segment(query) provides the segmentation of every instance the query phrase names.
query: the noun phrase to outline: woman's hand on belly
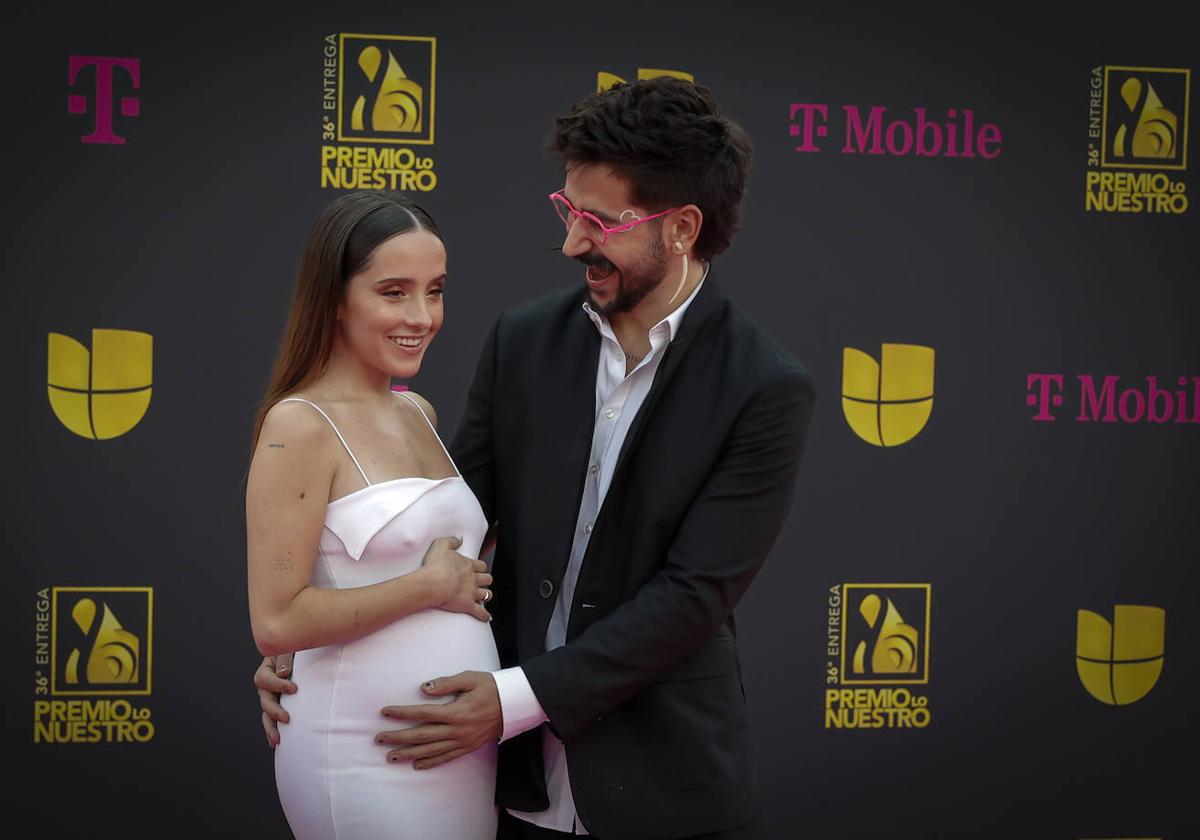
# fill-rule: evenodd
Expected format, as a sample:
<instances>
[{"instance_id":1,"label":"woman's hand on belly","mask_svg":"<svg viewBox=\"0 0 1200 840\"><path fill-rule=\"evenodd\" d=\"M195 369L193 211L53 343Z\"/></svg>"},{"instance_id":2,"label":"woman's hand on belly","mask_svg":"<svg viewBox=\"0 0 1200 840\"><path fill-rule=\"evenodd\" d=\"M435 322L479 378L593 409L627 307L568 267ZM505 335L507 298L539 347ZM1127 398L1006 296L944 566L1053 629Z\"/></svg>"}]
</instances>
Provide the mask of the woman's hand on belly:
<instances>
[{"instance_id":1,"label":"woman's hand on belly","mask_svg":"<svg viewBox=\"0 0 1200 840\"><path fill-rule=\"evenodd\" d=\"M491 598L490 586L492 581L485 562L464 556L456 550L462 546L461 537L445 537L434 540L423 559L422 571L434 577L444 598L437 607L447 611L465 613L487 623L493 618L483 605Z\"/></svg>"}]
</instances>

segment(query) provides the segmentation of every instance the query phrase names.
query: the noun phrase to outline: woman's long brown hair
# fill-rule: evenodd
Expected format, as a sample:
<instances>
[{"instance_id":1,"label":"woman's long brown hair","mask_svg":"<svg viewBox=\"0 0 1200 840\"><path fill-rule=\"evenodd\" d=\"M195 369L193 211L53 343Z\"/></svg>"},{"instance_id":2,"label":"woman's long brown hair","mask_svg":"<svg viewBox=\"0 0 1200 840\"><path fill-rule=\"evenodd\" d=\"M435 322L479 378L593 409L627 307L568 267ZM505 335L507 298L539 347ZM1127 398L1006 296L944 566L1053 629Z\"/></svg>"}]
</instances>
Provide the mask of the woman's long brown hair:
<instances>
[{"instance_id":1,"label":"woman's long brown hair","mask_svg":"<svg viewBox=\"0 0 1200 840\"><path fill-rule=\"evenodd\" d=\"M396 235L413 230L427 230L442 240L440 231L427 211L401 194L379 191L356 191L340 196L327 206L309 232L297 276L287 323L266 391L255 418L251 450L252 456L257 446L265 415L280 399L307 386L324 371L332 353L337 327L337 309L349 279L364 268L379 245Z\"/></svg>"}]
</instances>

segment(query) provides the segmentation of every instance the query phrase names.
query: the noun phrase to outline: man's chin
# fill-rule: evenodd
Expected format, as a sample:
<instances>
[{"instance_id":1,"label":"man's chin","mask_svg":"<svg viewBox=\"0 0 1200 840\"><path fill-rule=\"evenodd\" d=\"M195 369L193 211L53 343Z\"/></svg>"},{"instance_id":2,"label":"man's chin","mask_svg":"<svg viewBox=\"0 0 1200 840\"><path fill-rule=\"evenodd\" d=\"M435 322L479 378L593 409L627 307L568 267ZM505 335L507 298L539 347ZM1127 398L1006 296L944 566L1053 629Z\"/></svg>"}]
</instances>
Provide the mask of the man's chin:
<instances>
[{"instance_id":1,"label":"man's chin","mask_svg":"<svg viewBox=\"0 0 1200 840\"><path fill-rule=\"evenodd\" d=\"M619 302L619 296L611 294L600 296L585 283L584 289L588 302L592 309L598 312L606 315L613 311Z\"/></svg>"},{"instance_id":2,"label":"man's chin","mask_svg":"<svg viewBox=\"0 0 1200 840\"><path fill-rule=\"evenodd\" d=\"M606 315L610 313L615 300L609 299L603 302L597 299L595 295L588 289L587 295L589 306L598 313Z\"/></svg>"}]
</instances>

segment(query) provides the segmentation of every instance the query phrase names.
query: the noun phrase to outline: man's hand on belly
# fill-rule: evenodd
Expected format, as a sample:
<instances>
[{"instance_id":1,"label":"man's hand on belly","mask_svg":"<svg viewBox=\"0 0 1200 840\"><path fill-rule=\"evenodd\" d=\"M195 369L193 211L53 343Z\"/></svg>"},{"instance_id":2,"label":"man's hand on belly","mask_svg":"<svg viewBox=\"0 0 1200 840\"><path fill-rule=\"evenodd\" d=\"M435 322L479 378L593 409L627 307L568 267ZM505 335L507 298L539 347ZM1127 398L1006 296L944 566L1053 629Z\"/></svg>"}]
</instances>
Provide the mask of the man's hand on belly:
<instances>
[{"instance_id":1,"label":"man's hand on belly","mask_svg":"<svg viewBox=\"0 0 1200 840\"><path fill-rule=\"evenodd\" d=\"M414 721L418 724L412 728L380 732L376 737L377 744L397 746L387 754L390 761L412 761L415 769L426 769L445 763L477 749L485 744L498 742L503 729L501 706L494 678L487 672L468 671L452 676L438 678L422 685L422 692L431 697L457 695L450 703L407 706L389 706L382 709L383 716L396 720Z\"/></svg>"}]
</instances>

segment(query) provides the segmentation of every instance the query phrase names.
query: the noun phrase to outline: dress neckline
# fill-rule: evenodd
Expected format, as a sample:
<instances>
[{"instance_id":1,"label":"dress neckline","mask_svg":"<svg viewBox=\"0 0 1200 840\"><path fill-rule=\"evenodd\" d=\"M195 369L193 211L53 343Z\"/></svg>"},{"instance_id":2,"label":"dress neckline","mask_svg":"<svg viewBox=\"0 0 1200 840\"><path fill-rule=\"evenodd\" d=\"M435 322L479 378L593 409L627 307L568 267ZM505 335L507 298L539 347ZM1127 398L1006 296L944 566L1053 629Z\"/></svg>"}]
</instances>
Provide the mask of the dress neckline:
<instances>
[{"instance_id":1,"label":"dress neckline","mask_svg":"<svg viewBox=\"0 0 1200 840\"><path fill-rule=\"evenodd\" d=\"M360 496L368 491L382 487L386 487L404 482L420 482L438 484L457 479L462 480L461 475L454 475L438 479L417 476L401 477L371 484L332 500L327 503L327 507L332 507L346 500Z\"/></svg>"}]
</instances>

